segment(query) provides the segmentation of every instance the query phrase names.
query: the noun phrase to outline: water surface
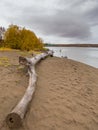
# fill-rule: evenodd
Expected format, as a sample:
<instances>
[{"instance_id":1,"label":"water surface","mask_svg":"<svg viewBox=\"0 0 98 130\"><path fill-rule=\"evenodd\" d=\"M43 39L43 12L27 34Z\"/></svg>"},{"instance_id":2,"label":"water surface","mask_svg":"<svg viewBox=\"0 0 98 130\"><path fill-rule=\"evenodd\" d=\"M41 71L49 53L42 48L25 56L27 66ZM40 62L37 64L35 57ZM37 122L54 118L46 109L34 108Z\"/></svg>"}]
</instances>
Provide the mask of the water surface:
<instances>
[{"instance_id":1,"label":"water surface","mask_svg":"<svg viewBox=\"0 0 98 130\"><path fill-rule=\"evenodd\" d=\"M98 48L84 47L48 47L46 48L50 48L49 49L54 51L54 56L61 57L66 57L66 56L70 59L77 60L75 61L83 62L84 63L92 66L98 68Z\"/></svg>"}]
</instances>

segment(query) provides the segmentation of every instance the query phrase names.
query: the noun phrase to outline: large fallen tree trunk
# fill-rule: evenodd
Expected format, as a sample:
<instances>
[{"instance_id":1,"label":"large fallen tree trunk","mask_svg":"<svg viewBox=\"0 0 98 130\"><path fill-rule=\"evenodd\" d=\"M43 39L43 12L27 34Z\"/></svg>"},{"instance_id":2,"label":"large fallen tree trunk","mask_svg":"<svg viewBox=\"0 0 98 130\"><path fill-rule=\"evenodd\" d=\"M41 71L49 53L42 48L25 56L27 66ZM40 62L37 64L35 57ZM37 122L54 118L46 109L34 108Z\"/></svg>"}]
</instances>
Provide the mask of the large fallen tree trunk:
<instances>
[{"instance_id":1,"label":"large fallen tree trunk","mask_svg":"<svg viewBox=\"0 0 98 130\"><path fill-rule=\"evenodd\" d=\"M35 90L35 85L37 78L35 70L35 64L39 62L40 60L45 58L46 57L50 55L51 57L53 54L53 52L51 51L47 51L49 52L39 54L32 58L28 58L20 57L19 60L20 63L27 66L28 67L29 79L29 84L26 91L24 95L20 101L14 109L7 115L6 120L7 125L11 128L16 128L21 126L22 124L23 119L25 115L29 104L32 99L33 94Z\"/></svg>"}]
</instances>

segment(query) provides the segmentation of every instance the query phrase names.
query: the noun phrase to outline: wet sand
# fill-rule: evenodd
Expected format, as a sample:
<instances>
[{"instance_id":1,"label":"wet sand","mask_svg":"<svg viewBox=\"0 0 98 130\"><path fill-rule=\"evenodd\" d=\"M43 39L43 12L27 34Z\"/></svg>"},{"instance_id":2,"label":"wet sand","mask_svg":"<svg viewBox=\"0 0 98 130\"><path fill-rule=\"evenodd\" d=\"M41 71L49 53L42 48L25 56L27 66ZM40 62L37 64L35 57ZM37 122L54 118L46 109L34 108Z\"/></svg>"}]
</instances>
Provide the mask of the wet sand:
<instances>
[{"instance_id":1,"label":"wet sand","mask_svg":"<svg viewBox=\"0 0 98 130\"><path fill-rule=\"evenodd\" d=\"M92 67L75 61L69 59L53 57L49 57L41 62L36 66L36 71L38 75L38 78L36 86L36 90L32 101L29 109L24 120L23 125L19 130L98 130L98 69ZM25 91L28 84L28 78L23 71L23 69L20 69L18 63L18 56L21 55L17 52L13 52L13 56L12 52L8 52L1 54L1 51L0 53L0 57L4 56L8 57L10 62L11 62L11 65L7 66L8 67L0 66L0 102L0 123L1 127L0 130L9 130L9 129L6 125L5 121L4 121L6 116L17 103L21 98Z\"/></svg>"}]
</instances>

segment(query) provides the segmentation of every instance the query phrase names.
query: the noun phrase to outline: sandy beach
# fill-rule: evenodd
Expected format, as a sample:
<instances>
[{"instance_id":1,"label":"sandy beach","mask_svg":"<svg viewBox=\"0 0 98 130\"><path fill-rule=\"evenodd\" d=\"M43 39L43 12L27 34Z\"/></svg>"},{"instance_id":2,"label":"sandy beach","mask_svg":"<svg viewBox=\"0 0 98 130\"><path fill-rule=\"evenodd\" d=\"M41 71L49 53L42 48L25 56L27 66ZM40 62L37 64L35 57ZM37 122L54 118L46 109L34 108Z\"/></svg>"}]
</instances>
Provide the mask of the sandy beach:
<instances>
[{"instance_id":1,"label":"sandy beach","mask_svg":"<svg viewBox=\"0 0 98 130\"><path fill-rule=\"evenodd\" d=\"M77 62L69 59L53 57L49 57L44 60L43 60L36 66L36 70L38 77L35 94L34 95L29 109L23 122L23 126L18 130L98 130L98 69L95 68L82 63ZM5 118L7 115L13 108L16 105L23 95L28 85L28 78L23 70L19 65L18 61L18 57L23 54L22 53L17 51L15 52L0 52L0 130L9 130L5 122Z\"/></svg>"}]
</instances>

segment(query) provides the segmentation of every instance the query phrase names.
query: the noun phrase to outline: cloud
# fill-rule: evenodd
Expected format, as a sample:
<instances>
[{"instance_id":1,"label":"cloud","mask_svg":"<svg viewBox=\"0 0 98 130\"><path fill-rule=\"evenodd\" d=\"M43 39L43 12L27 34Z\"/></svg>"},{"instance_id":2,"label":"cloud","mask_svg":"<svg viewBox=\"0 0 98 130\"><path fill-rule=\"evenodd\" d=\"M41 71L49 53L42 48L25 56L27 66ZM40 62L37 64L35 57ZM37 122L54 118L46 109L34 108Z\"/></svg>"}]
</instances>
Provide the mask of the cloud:
<instances>
[{"instance_id":1,"label":"cloud","mask_svg":"<svg viewBox=\"0 0 98 130\"><path fill-rule=\"evenodd\" d=\"M90 29L87 23L77 14L75 14L66 10L57 10L57 12L55 14L51 15L47 15L39 16L34 19L32 17L31 21L33 21L29 24L35 24L35 27L37 24L37 28L39 28L44 34L49 35L55 35L60 37L64 37L82 39L86 38L90 36Z\"/></svg>"},{"instance_id":2,"label":"cloud","mask_svg":"<svg viewBox=\"0 0 98 130\"><path fill-rule=\"evenodd\" d=\"M72 11L74 10L61 9L49 10L46 8L42 6L42 7L28 6L30 7L25 7L23 8L17 18L17 15L7 18L10 19L8 20L13 19L13 21L18 21L16 22L23 23L25 25L29 25L31 27L35 29L40 30L40 32L46 35L52 35L60 37L70 38L83 39L88 38L90 35L90 28L88 24L84 19L83 21L83 17L79 14L75 12Z\"/></svg>"},{"instance_id":3,"label":"cloud","mask_svg":"<svg viewBox=\"0 0 98 130\"><path fill-rule=\"evenodd\" d=\"M96 26L97 25L98 27L98 12L97 14L98 10L98 2L97 5L96 5L86 12L85 14L89 21L87 22L91 23L92 26Z\"/></svg>"},{"instance_id":4,"label":"cloud","mask_svg":"<svg viewBox=\"0 0 98 130\"><path fill-rule=\"evenodd\" d=\"M49 15L43 13L43 12L47 12L48 11L43 11L39 13L42 15L36 15L36 17L32 17L35 19L31 19L32 24L33 22L35 26L41 30L44 34L49 35L53 35L61 37L70 38L81 39L85 39L91 36L90 25L89 27L88 21L86 21L84 16L83 15L81 11L82 9L83 4L84 6L85 1L83 0L74 0L74 2L70 0L65 0L67 1L63 0L65 1L61 0L63 1L58 1L58 3L57 3L55 11L50 14L51 15L47 14ZM81 7L81 10L78 9ZM30 13L27 10L28 14ZM78 8L77 6L78 4Z\"/></svg>"},{"instance_id":5,"label":"cloud","mask_svg":"<svg viewBox=\"0 0 98 130\"><path fill-rule=\"evenodd\" d=\"M65 38L83 41L91 38L93 32L92 29L96 24L97 27L98 23L98 14L97 16L98 8L98 1L96 0L51 0L27 0L29 1L23 0L25 1L19 0L15 1L9 0L1 0L1 6L0 6L3 13L0 13L0 14L2 17L2 21L5 19L9 24L11 23L20 25L25 26L31 29L36 31L45 36L61 38L63 39Z\"/></svg>"}]
</instances>

